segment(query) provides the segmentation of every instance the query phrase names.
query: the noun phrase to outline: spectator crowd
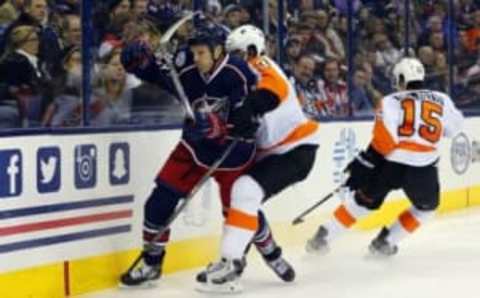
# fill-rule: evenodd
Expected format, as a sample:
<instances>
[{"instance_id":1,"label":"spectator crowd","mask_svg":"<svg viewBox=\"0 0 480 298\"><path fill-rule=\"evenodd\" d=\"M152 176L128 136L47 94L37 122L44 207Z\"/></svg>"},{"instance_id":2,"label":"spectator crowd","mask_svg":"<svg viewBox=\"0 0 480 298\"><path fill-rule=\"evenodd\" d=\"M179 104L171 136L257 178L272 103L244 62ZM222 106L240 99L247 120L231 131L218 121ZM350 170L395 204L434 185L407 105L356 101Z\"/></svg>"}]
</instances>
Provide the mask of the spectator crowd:
<instances>
[{"instance_id":1,"label":"spectator crowd","mask_svg":"<svg viewBox=\"0 0 480 298\"><path fill-rule=\"evenodd\" d=\"M447 0L411 1L408 31L405 24L405 6L403 1L352 0L353 15L352 48L347 47L348 24L347 0L285 0L285 20L280 24L278 14L278 0L266 0L268 12L263 11L263 0L196 0L195 4L203 10L206 17L230 30L249 22L267 30L268 55L281 58L281 65L294 84L305 113L314 119L341 118L373 115L375 108L382 96L392 91L391 68L404 54L418 57L426 67L428 88L451 93L458 106L467 109L480 109L480 0L455 0L454 22L449 24ZM93 1L93 43L92 96L87 106L82 103L82 28L79 0L0 0L0 128L45 127L69 127L82 125L84 109L88 113L91 125L100 126L115 125L179 123L183 116L182 109L174 97L157 86L143 82L125 72L119 58L123 46L131 40L143 38L155 45L164 31L175 21L194 8L193 0L115 0ZM190 24L180 29L175 39L178 44L184 43L193 29ZM286 33L282 40L276 40L279 28ZM448 41L453 40L453 53L448 52ZM453 66L453 73L449 73L449 61ZM450 85L450 74L455 84ZM264 23L267 14L269 23Z\"/></svg>"}]
</instances>

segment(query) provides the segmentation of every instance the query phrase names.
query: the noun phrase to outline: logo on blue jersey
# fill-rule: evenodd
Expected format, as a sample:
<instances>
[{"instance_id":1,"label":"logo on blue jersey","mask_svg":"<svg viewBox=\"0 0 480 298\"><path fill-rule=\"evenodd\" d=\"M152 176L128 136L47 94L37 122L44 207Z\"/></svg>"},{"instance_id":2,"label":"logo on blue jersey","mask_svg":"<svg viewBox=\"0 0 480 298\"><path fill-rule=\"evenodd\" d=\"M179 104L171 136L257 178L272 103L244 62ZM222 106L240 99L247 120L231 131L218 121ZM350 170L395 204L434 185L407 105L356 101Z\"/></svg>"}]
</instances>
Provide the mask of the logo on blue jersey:
<instances>
[{"instance_id":1,"label":"logo on blue jersey","mask_svg":"<svg viewBox=\"0 0 480 298\"><path fill-rule=\"evenodd\" d=\"M74 175L75 185L77 189L91 188L96 185L97 177L97 149L95 145L91 144L87 144L83 145L76 145L75 150L74 157L75 171Z\"/></svg>"},{"instance_id":2,"label":"logo on blue jersey","mask_svg":"<svg viewBox=\"0 0 480 298\"><path fill-rule=\"evenodd\" d=\"M58 191L60 189L61 177L61 162L60 149L57 147L43 147L38 149L37 154L37 188L39 193L45 193Z\"/></svg>"},{"instance_id":3,"label":"logo on blue jersey","mask_svg":"<svg viewBox=\"0 0 480 298\"><path fill-rule=\"evenodd\" d=\"M9 197L18 196L22 191L22 155L19 149L14 149L12 150L0 150L0 197Z\"/></svg>"},{"instance_id":4,"label":"logo on blue jersey","mask_svg":"<svg viewBox=\"0 0 480 298\"><path fill-rule=\"evenodd\" d=\"M110 183L113 185L117 185L126 184L129 182L130 174L130 149L128 143L111 143L109 151L109 171Z\"/></svg>"}]
</instances>

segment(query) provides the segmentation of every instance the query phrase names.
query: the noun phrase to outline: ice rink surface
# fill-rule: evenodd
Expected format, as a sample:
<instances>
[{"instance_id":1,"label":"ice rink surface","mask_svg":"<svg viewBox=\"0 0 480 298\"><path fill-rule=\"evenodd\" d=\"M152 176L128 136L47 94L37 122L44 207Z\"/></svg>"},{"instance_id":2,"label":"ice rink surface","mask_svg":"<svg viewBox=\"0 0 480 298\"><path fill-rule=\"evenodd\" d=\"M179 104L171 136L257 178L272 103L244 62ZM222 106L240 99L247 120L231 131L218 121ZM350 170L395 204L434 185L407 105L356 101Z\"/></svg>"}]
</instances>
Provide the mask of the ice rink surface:
<instances>
[{"instance_id":1,"label":"ice rink surface","mask_svg":"<svg viewBox=\"0 0 480 298\"><path fill-rule=\"evenodd\" d=\"M288 297L307 298L313 297L324 298L454 298L480 297L480 208L438 217L402 243L398 256L385 260L368 258L367 245L377 232L350 232L334 243L329 254L324 256L314 256L306 254L303 247L292 247L285 250L285 255L295 267L297 274L295 282L287 284L282 282L266 267L256 253L249 255L249 264L242 278L243 293L236 295L205 294L195 291L194 275L201 269L164 276L155 288L143 289L118 289L105 291L78 297L85 298L173 298L220 297L229 296L251 298L284 298Z\"/></svg>"}]
</instances>

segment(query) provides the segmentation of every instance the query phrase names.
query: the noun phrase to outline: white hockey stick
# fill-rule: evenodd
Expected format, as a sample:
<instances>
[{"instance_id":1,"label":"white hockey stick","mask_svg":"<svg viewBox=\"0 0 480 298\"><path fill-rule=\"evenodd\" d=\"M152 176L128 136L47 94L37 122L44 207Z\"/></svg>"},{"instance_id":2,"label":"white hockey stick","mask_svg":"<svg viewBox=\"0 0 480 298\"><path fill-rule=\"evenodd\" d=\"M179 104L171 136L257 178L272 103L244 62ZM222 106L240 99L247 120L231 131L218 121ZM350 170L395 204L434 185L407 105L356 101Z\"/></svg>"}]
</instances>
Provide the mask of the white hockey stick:
<instances>
[{"instance_id":1,"label":"white hockey stick","mask_svg":"<svg viewBox=\"0 0 480 298\"><path fill-rule=\"evenodd\" d=\"M171 58L167 58L166 61L169 70L169 74L172 79L173 84L176 91L185 109L186 117L194 121L195 117L193 110L189 101L186 95L183 87L180 81L178 73L176 70ZM164 52L164 53L168 53L168 48L174 35L180 27L200 13L199 11L195 12L191 12L175 23L165 32L160 40L160 50Z\"/></svg>"}]
</instances>

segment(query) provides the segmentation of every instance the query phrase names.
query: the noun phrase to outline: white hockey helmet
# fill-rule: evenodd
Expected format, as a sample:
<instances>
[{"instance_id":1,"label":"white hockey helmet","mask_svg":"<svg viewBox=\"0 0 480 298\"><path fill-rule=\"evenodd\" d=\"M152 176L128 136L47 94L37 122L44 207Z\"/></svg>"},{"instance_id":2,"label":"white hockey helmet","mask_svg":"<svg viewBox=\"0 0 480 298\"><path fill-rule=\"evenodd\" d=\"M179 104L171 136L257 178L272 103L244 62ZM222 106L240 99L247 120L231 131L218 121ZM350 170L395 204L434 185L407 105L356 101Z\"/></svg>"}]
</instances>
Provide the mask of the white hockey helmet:
<instances>
[{"instance_id":1,"label":"white hockey helmet","mask_svg":"<svg viewBox=\"0 0 480 298\"><path fill-rule=\"evenodd\" d=\"M258 55L262 54L265 50L266 45L265 36L262 30L252 25L243 25L231 31L228 36L226 42L226 48L227 52L238 51L247 52L252 47L254 47Z\"/></svg>"},{"instance_id":2,"label":"white hockey helmet","mask_svg":"<svg viewBox=\"0 0 480 298\"><path fill-rule=\"evenodd\" d=\"M394 65L393 70L393 74L395 82L395 86L400 88L400 84L407 84L413 81L424 81L425 75L425 70L423 65L418 59L409 57L403 57L399 62Z\"/></svg>"}]
</instances>

